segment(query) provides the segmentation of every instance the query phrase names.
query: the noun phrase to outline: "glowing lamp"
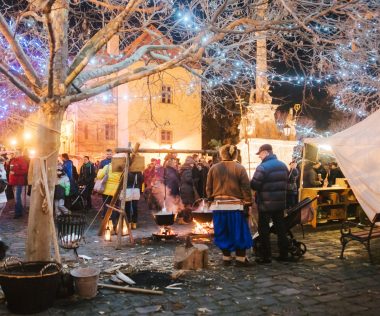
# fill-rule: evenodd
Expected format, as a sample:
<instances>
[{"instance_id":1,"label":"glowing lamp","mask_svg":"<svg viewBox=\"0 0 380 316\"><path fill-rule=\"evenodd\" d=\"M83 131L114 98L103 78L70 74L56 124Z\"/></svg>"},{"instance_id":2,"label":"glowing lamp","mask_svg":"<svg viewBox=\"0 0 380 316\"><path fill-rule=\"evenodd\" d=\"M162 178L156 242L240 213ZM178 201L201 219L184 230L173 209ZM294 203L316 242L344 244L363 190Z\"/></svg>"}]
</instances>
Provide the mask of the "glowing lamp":
<instances>
[{"instance_id":1,"label":"glowing lamp","mask_svg":"<svg viewBox=\"0 0 380 316\"><path fill-rule=\"evenodd\" d=\"M29 149L29 156L30 158L34 158L36 155L36 150L34 149Z\"/></svg>"},{"instance_id":2,"label":"glowing lamp","mask_svg":"<svg viewBox=\"0 0 380 316\"><path fill-rule=\"evenodd\" d=\"M16 139L12 139L11 138L10 143L12 146L16 146L17 144L17 140Z\"/></svg>"},{"instance_id":3,"label":"glowing lamp","mask_svg":"<svg viewBox=\"0 0 380 316\"><path fill-rule=\"evenodd\" d=\"M32 136L30 132L24 132L23 137L25 140L30 140Z\"/></svg>"},{"instance_id":4,"label":"glowing lamp","mask_svg":"<svg viewBox=\"0 0 380 316\"><path fill-rule=\"evenodd\" d=\"M109 227L110 226L107 226L105 231L104 240L107 241L111 241L111 231Z\"/></svg>"},{"instance_id":5,"label":"glowing lamp","mask_svg":"<svg viewBox=\"0 0 380 316\"><path fill-rule=\"evenodd\" d=\"M332 151L332 147L328 144L321 144L317 146L319 147L319 148L326 151Z\"/></svg>"}]
</instances>

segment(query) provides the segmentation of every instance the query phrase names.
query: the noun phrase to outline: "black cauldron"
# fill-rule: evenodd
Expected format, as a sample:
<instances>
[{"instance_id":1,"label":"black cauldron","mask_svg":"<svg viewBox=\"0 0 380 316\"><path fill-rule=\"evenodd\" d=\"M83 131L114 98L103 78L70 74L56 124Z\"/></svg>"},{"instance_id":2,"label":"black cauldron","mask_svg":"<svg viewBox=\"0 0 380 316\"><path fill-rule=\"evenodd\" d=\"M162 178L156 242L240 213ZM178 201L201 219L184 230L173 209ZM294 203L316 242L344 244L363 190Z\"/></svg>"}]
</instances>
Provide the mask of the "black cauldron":
<instances>
[{"instance_id":1,"label":"black cauldron","mask_svg":"<svg viewBox=\"0 0 380 316\"><path fill-rule=\"evenodd\" d=\"M172 213L168 213L158 212L160 213L153 214L156 224L160 226L169 226L173 225L176 217L176 214Z\"/></svg>"},{"instance_id":2,"label":"black cauldron","mask_svg":"<svg viewBox=\"0 0 380 316\"><path fill-rule=\"evenodd\" d=\"M193 211L192 214L193 218L198 222L201 223L205 223L212 222L213 218L213 212L209 212Z\"/></svg>"},{"instance_id":3,"label":"black cauldron","mask_svg":"<svg viewBox=\"0 0 380 316\"><path fill-rule=\"evenodd\" d=\"M21 314L28 314L40 312L45 310L53 305L61 279L62 266L55 262L23 262L14 260L9 264L5 263L0 270L0 283L4 293L8 308L12 313Z\"/></svg>"}]
</instances>

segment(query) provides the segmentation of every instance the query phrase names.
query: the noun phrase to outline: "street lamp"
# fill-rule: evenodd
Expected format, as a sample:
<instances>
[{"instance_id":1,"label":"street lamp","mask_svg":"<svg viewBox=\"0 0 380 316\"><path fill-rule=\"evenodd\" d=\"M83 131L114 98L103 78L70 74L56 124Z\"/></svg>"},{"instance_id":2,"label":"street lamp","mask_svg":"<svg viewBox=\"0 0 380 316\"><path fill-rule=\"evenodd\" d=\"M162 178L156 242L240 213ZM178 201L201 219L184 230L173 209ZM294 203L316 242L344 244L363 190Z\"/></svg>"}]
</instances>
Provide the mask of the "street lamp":
<instances>
[{"instance_id":1,"label":"street lamp","mask_svg":"<svg viewBox=\"0 0 380 316\"><path fill-rule=\"evenodd\" d=\"M291 127L287 124L286 124L283 129L283 132L286 137L289 137L291 133Z\"/></svg>"}]
</instances>

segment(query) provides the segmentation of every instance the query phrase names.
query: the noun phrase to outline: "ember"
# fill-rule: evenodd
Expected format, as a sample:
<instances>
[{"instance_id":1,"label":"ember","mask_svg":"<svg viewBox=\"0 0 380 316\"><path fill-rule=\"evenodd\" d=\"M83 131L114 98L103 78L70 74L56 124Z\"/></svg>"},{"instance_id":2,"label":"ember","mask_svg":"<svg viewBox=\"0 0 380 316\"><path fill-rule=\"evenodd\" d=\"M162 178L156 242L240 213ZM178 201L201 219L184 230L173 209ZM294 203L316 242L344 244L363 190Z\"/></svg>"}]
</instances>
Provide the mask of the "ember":
<instances>
[{"instance_id":1,"label":"ember","mask_svg":"<svg viewBox=\"0 0 380 316\"><path fill-rule=\"evenodd\" d=\"M153 234L153 238L154 237L158 239L171 239L179 235L173 231L173 229L168 226L162 226L161 228L160 226L160 231L156 233Z\"/></svg>"},{"instance_id":2,"label":"ember","mask_svg":"<svg viewBox=\"0 0 380 316\"><path fill-rule=\"evenodd\" d=\"M195 226L192 232L193 234L198 235L210 235L214 233L213 230L213 224L212 220L211 222L200 223L194 219L193 220Z\"/></svg>"}]
</instances>

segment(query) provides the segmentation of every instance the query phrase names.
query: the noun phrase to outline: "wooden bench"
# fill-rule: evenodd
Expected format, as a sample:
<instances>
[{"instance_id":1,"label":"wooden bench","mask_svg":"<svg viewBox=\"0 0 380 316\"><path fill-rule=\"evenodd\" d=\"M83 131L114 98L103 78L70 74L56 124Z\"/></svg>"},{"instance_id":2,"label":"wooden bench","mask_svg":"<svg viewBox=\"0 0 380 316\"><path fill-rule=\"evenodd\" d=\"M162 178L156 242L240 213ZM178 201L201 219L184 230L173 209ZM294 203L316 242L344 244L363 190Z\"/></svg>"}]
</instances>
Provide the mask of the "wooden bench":
<instances>
[{"instance_id":1,"label":"wooden bench","mask_svg":"<svg viewBox=\"0 0 380 316\"><path fill-rule=\"evenodd\" d=\"M366 226L351 222L347 221L342 223L340 240L342 245L342 248L340 258L343 259L343 255L347 244L351 241L357 241L363 244L366 248L369 255L370 262L372 263L372 256L370 247L370 243L372 239L380 238L380 225L379 227L380 219L380 214L376 214L375 218L373 220L369 226Z\"/></svg>"}]
</instances>

